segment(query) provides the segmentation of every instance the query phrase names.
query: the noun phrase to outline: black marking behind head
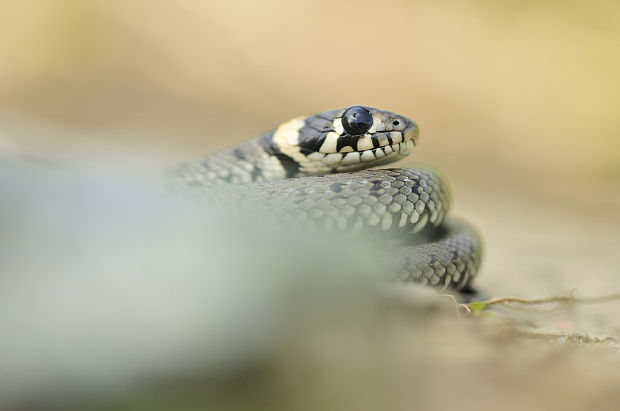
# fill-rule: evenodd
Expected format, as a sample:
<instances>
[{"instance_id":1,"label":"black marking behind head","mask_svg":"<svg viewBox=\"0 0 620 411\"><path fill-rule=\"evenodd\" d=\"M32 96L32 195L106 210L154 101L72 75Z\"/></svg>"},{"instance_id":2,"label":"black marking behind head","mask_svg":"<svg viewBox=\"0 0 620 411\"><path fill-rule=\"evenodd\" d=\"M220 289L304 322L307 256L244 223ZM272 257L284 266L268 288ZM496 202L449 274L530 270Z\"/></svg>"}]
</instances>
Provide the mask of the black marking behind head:
<instances>
[{"instance_id":1,"label":"black marking behind head","mask_svg":"<svg viewBox=\"0 0 620 411\"><path fill-rule=\"evenodd\" d=\"M299 163L287 155L280 152L274 153L274 154L278 159L286 172L288 178L296 177L299 173L300 167Z\"/></svg>"},{"instance_id":2,"label":"black marking behind head","mask_svg":"<svg viewBox=\"0 0 620 411\"><path fill-rule=\"evenodd\" d=\"M299 175L300 164L289 156L281 152L273 141L273 132L261 136L258 140L259 145L261 145L267 154L275 156L279 161L286 173L287 178L295 177Z\"/></svg>"}]
</instances>

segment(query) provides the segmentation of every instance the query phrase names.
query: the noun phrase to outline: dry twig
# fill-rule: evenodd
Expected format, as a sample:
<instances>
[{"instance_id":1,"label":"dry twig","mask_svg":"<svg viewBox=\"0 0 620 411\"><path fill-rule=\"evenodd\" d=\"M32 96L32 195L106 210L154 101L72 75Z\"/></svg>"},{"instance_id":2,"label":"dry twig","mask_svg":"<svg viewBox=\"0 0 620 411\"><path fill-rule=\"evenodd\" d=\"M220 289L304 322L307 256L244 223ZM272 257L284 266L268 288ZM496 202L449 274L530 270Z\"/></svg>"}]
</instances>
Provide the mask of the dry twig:
<instances>
[{"instance_id":1,"label":"dry twig","mask_svg":"<svg viewBox=\"0 0 620 411\"><path fill-rule=\"evenodd\" d=\"M550 296L541 298L530 299L510 296L504 297L497 297L486 300L476 301L462 305L466 312L478 312L494 305L504 305L514 309L526 309L523 307L519 307L519 305L525 305L529 306L549 304L559 304L551 310L545 310L541 312L555 311L563 305L578 304L594 304L615 301L620 301L620 293L616 293L604 296L579 298L574 296L576 290L573 290L567 295ZM542 311L531 308L530 311Z\"/></svg>"}]
</instances>

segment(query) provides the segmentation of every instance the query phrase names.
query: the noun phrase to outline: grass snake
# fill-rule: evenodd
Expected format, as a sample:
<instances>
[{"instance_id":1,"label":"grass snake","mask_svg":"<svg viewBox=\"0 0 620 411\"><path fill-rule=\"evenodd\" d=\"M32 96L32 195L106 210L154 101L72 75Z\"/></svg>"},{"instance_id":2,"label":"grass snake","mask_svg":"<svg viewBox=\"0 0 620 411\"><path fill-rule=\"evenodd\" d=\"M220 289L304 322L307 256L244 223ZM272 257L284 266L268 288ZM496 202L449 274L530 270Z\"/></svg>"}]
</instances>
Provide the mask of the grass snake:
<instances>
[{"instance_id":1,"label":"grass snake","mask_svg":"<svg viewBox=\"0 0 620 411\"><path fill-rule=\"evenodd\" d=\"M419 131L417 124L408 118L392 112L364 106L352 106L289 120L270 132L234 147L211 154L197 161L187 162L177 170L180 181L189 190L198 190L212 200L223 198L236 204L268 210L280 220L301 226L307 230L326 232L367 233L384 245L381 251L387 278L448 289L467 291L480 266L482 251L482 243L479 235L467 222L448 218L450 198L446 182L435 172L423 168L366 169L395 161L410 154L417 142Z\"/></svg>"}]
</instances>

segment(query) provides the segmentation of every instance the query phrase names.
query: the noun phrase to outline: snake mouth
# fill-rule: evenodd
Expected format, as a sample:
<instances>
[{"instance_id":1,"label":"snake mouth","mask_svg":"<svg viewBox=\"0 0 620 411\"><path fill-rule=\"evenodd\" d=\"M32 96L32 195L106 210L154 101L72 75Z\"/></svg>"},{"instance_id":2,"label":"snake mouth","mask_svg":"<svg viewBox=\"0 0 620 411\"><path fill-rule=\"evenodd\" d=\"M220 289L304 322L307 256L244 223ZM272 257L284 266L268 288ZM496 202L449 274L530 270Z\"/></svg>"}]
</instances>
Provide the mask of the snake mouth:
<instances>
[{"instance_id":1,"label":"snake mouth","mask_svg":"<svg viewBox=\"0 0 620 411\"><path fill-rule=\"evenodd\" d=\"M331 144L322 144L320 150L307 154L308 159L314 162L319 162L338 171L348 171L392 162L410 154L417 141L418 135L418 126L413 123L401 131L380 132L344 139L340 137Z\"/></svg>"},{"instance_id":2,"label":"snake mouth","mask_svg":"<svg viewBox=\"0 0 620 411\"><path fill-rule=\"evenodd\" d=\"M411 120L411 124L404 130L403 131L403 141L412 141L414 146L417 144L417 141L419 137L419 129L416 123L412 121Z\"/></svg>"}]
</instances>

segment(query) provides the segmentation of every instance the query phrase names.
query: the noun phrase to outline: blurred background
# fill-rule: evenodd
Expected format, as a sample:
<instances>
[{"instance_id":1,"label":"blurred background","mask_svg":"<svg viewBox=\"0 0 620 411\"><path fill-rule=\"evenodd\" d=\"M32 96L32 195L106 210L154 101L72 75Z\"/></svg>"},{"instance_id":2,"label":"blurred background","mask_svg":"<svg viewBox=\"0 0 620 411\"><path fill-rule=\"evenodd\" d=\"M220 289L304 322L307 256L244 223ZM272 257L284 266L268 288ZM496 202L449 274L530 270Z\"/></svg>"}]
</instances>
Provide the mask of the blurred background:
<instances>
[{"instance_id":1,"label":"blurred background","mask_svg":"<svg viewBox=\"0 0 620 411\"><path fill-rule=\"evenodd\" d=\"M602 265L597 275L615 278L619 273L613 263L620 199L620 120L617 114L620 91L619 3L603 0L592 3L547 1L391 1L383 2L275 1L164 1L28 0L4 3L0 19L0 132L6 145L58 159L89 164L114 162L119 153L134 152L167 165L241 142L270 129L294 116L355 104L375 106L407 115L421 125L421 143L403 166L424 163L445 172L454 189L456 213L474 220L488 240L487 273L480 278L509 293L532 268L537 276L550 277L549 289L598 288L581 272L595 261Z\"/></svg>"},{"instance_id":2,"label":"blurred background","mask_svg":"<svg viewBox=\"0 0 620 411\"><path fill-rule=\"evenodd\" d=\"M421 127L421 140L412 156L398 166L428 165L444 172L453 187L455 213L475 223L485 239L486 253L479 285L489 295L509 294L532 297L577 289L578 296L620 292L620 268L617 263L620 222L620 46L620 4L616 1L441 0L354 2L266 0L262 1L186 0L168 1L26 0L2 2L0 17L0 146L59 162L94 164L124 163L127 152L150 159L158 168L235 144L269 130L291 117L354 104L376 106L412 117ZM618 303L599 307L587 307L586 314L567 322L545 324L564 329L618 335Z\"/></svg>"}]
</instances>

